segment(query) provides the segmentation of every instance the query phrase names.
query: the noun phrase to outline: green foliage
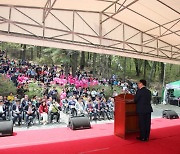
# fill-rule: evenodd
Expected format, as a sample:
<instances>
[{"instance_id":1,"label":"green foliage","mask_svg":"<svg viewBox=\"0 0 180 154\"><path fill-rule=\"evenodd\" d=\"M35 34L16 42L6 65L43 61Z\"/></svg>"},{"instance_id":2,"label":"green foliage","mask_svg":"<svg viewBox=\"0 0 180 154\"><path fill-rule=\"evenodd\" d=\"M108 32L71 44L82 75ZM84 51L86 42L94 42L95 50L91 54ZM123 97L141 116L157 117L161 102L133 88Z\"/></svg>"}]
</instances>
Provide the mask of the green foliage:
<instances>
[{"instance_id":1,"label":"green foliage","mask_svg":"<svg viewBox=\"0 0 180 154\"><path fill-rule=\"evenodd\" d=\"M106 98L107 100L110 96L111 98L113 94L113 92L115 89L117 93L120 94L122 89L118 86L112 86L112 87L108 85L99 85L91 87L90 88L91 92L93 88L96 90L100 90L100 92L103 88L105 93Z\"/></svg>"},{"instance_id":2,"label":"green foliage","mask_svg":"<svg viewBox=\"0 0 180 154\"><path fill-rule=\"evenodd\" d=\"M43 55L38 61L39 64L44 65L44 64L51 65L55 64L56 65L67 64L67 63L69 64L70 63L70 59L69 57L72 53L74 51L66 50L59 49L53 48L46 48L42 51Z\"/></svg>"},{"instance_id":3,"label":"green foliage","mask_svg":"<svg viewBox=\"0 0 180 154\"><path fill-rule=\"evenodd\" d=\"M131 79L129 80L137 81L142 78L145 78L146 80L151 79L150 84L151 87L155 85L159 84L163 85L161 80L163 69L160 62L156 62L156 63L155 67L152 67L154 62L148 60L145 66L144 60L135 60L132 58L126 58L126 65L124 65L125 60L124 57L123 57L112 55L110 62L107 57L101 54L96 54L96 57L94 61L93 61L95 54L85 52L85 71L90 72L88 71L93 71L94 67L95 69L95 73L94 77L96 77L100 79L103 78L109 78L112 74L116 74L117 78L122 80L125 75L126 80L127 79ZM68 71L71 70L70 66L74 66L73 60L75 59L77 65L80 64L81 56L82 55L78 53L77 58L72 59L74 52L78 52L80 51L67 50L63 49L51 48L47 48L43 47L40 53L41 56L38 56L39 51L37 47L27 45L27 47L26 58L30 57L31 54L30 49L33 49L33 62L37 62L39 64L46 64L50 66L53 64L57 65L61 65L62 63L65 67L65 71L66 69L68 73ZM180 80L180 65L166 64L165 70L166 69L165 83L168 83L174 81ZM13 59L16 58L19 59L20 55L22 49L21 44L9 43L3 42L1 46L1 49L9 51L7 52L9 57ZM136 75L138 70L139 76ZM138 69L137 68L138 65Z\"/></svg>"},{"instance_id":4,"label":"green foliage","mask_svg":"<svg viewBox=\"0 0 180 154\"><path fill-rule=\"evenodd\" d=\"M58 92L59 95L62 91L63 89L63 87L57 86L56 86L56 88Z\"/></svg>"},{"instance_id":5,"label":"green foliage","mask_svg":"<svg viewBox=\"0 0 180 154\"><path fill-rule=\"evenodd\" d=\"M43 52L43 56L38 60L37 61L39 64L44 65L44 64L49 65L53 65L54 63L53 59L52 58L52 54L54 50L51 48L46 48L41 52Z\"/></svg>"},{"instance_id":6,"label":"green foliage","mask_svg":"<svg viewBox=\"0 0 180 154\"><path fill-rule=\"evenodd\" d=\"M62 91L64 87L57 85L51 85L50 89L51 88L56 87L56 89L58 92L59 95ZM59 96L58 95L58 97L59 97Z\"/></svg>"},{"instance_id":7,"label":"green foliage","mask_svg":"<svg viewBox=\"0 0 180 154\"><path fill-rule=\"evenodd\" d=\"M37 82L33 83L30 83L28 86L28 90L25 94L29 96L30 99L34 97L32 96L35 96L42 97L43 93L43 88L37 84L39 83Z\"/></svg>"},{"instance_id":8,"label":"green foliage","mask_svg":"<svg viewBox=\"0 0 180 154\"><path fill-rule=\"evenodd\" d=\"M15 84L3 75L0 75L0 95L5 96L9 95L10 91L11 92L14 94L16 94L17 90L16 92L16 87L13 85Z\"/></svg>"},{"instance_id":9,"label":"green foliage","mask_svg":"<svg viewBox=\"0 0 180 154\"><path fill-rule=\"evenodd\" d=\"M44 88L38 85L38 82L33 82L35 83L30 83L28 86L28 90L25 94L29 96L30 99L34 97L32 96L35 96L42 97L44 92ZM60 94L63 88L64 87L62 87L55 85L51 85L50 89L54 88L52 87L56 87L56 88L58 92L58 94Z\"/></svg>"},{"instance_id":10,"label":"green foliage","mask_svg":"<svg viewBox=\"0 0 180 154\"><path fill-rule=\"evenodd\" d=\"M40 65L46 65L44 64L49 65L50 65L54 64L53 59L52 60L51 56L45 55L39 59L38 62Z\"/></svg>"}]
</instances>

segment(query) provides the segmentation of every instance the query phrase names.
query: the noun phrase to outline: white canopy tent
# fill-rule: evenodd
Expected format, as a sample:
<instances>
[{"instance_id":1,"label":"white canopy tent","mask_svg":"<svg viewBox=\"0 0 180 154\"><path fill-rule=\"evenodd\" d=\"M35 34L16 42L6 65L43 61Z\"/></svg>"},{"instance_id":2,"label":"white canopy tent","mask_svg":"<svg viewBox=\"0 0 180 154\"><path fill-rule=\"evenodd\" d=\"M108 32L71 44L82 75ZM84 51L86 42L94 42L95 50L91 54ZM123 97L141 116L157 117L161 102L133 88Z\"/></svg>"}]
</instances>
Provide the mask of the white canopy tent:
<instances>
[{"instance_id":1,"label":"white canopy tent","mask_svg":"<svg viewBox=\"0 0 180 154\"><path fill-rule=\"evenodd\" d=\"M179 84L175 85L170 84L172 83L166 85L166 88L169 89L179 89L180 91L180 81Z\"/></svg>"},{"instance_id":2,"label":"white canopy tent","mask_svg":"<svg viewBox=\"0 0 180 154\"><path fill-rule=\"evenodd\" d=\"M175 97L178 97L176 98L180 97L180 80L178 81L177 81L166 84L163 95L163 103L166 104L166 101L168 89L174 89L175 92L174 93Z\"/></svg>"},{"instance_id":3,"label":"white canopy tent","mask_svg":"<svg viewBox=\"0 0 180 154\"><path fill-rule=\"evenodd\" d=\"M180 64L180 0L98 0L38 0L34 1L24 0L0 0L0 41L12 42L52 47L68 49L79 50L130 57L176 64Z\"/></svg>"}]
</instances>

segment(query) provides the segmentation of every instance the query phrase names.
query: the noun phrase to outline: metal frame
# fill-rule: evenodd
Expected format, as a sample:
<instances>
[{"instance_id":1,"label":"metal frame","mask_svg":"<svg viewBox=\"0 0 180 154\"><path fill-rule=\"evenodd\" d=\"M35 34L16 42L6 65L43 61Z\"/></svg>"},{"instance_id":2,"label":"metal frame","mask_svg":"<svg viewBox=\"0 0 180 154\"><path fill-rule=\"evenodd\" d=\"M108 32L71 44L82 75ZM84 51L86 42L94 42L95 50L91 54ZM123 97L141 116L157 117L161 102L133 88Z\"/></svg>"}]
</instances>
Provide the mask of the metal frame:
<instances>
[{"instance_id":1,"label":"metal frame","mask_svg":"<svg viewBox=\"0 0 180 154\"><path fill-rule=\"evenodd\" d=\"M0 25L4 24L8 24L7 31L0 30L0 40L4 41L2 37L4 36L7 37L25 38L33 40L39 40L54 43L60 43L66 45L70 45L77 46L78 49L85 50L87 49L92 51L92 50L96 49L102 53L108 54L113 53L117 55L128 56L136 55L136 58L166 62L180 64L180 49L179 44L174 46L160 39L162 37L173 34L179 36L178 31L171 31L172 27L166 28L166 32L163 33L158 36L154 36L149 33L152 30L158 28L160 32L162 27L163 29L169 22L151 29L144 32L115 18L115 15L119 13L125 9L129 9L128 7L139 0L135 0L128 4L126 4L127 0L124 0L120 5L119 0L113 1L106 1L108 2L112 2L110 5L100 12L77 10L55 9L53 7L56 1L47 0L47 2L44 8L36 7L19 6L1 5L0 3L0 8L4 7L9 9L9 18L5 18L0 15ZM21 11L21 8L34 9L41 11L43 11L42 23L40 23L25 13ZM62 14L67 11L72 14L72 27L70 27L54 14L52 10L55 10ZM88 21L88 19L82 16L84 13L89 14L94 14L99 17L99 21L97 23L99 26L99 31L95 30ZM15 10L25 16L32 21L32 23L28 23L17 21L12 20L12 10ZM58 23L62 25L65 29L51 27L46 24L46 21L49 16L53 17ZM76 20L78 17L84 25L88 28L90 32L81 32L76 30L78 24ZM107 25L108 20L119 23L114 27L112 27L108 32L103 32L103 30ZM122 39L109 36L112 33L120 32L120 30L123 35ZM15 26L24 31L24 33L13 32L11 29L11 25ZM31 27L37 28L42 31L42 35L38 35L38 34L31 31ZM46 32L47 30L57 32L57 35L47 37ZM126 29L129 29L135 32L131 36L127 36ZM114 12L109 13L107 9L114 8ZM180 19L177 19L173 21L176 25L180 20ZM64 36L70 36L68 39ZM107 50L110 53L106 53ZM45 45L48 46L48 44Z\"/></svg>"},{"instance_id":2,"label":"metal frame","mask_svg":"<svg viewBox=\"0 0 180 154\"><path fill-rule=\"evenodd\" d=\"M178 36L180 36L180 35L176 33L180 31L179 30L177 31L171 31L171 28L172 28L179 23L180 19L180 18L173 20L163 24L162 25L145 16L135 11L130 8L125 6L126 5L122 5L121 4L117 2L117 4L121 5L124 9L125 8L129 10L137 15L138 15L157 25L156 27L150 29L145 31L145 33L147 33L151 34L150 31L154 30L159 28L159 35L155 37L159 37L158 38L172 34L174 34ZM170 28L167 28L164 26L172 22L176 22L174 21L178 21ZM170 31L169 32L171 33L165 34L165 32L163 36L161 33L161 29L163 28L167 30L166 32ZM178 11L176 11L173 9L172 8L168 7L169 8L179 14L180 14ZM158 0L157 1L159 2L166 6L165 4Z\"/></svg>"},{"instance_id":3,"label":"metal frame","mask_svg":"<svg viewBox=\"0 0 180 154\"><path fill-rule=\"evenodd\" d=\"M126 9L130 6L137 2L138 1L140 0L135 0L130 3L126 5L124 4L129 0L124 0L121 5L119 2L121 0L117 0L114 2L106 8L100 13L102 13L107 15L108 12L109 14L108 9L109 9L113 7L114 9L114 11L111 16L108 17L102 21L102 23L106 21L111 18L112 18L117 14L124 10L125 9ZM119 6L116 5L119 4Z\"/></svg>"},{"instance_id":4,"label":"metal frame","mask_svg":"<svg viewBox=\"0 0 180 154\"><path fill-rule=\"evenodd\" d=\"M179 14L180 14L180 12L174 9L168 5L163 2L159 0L157 0L158 2L164 5L173 11Z\"/></svg>"},{"instance_id":5,"label":"metal frame","mask_svg":"<svg viewBox=\"0 0 180 154\"><path fill-rule=\"evenodd\" d=\"M45 20L53 7L56 2L56 0L52 1L53 0L47 0L47 1L44 7L43 12L43 21L42 21L44 24Z\"/></svg>"}]
</instances>

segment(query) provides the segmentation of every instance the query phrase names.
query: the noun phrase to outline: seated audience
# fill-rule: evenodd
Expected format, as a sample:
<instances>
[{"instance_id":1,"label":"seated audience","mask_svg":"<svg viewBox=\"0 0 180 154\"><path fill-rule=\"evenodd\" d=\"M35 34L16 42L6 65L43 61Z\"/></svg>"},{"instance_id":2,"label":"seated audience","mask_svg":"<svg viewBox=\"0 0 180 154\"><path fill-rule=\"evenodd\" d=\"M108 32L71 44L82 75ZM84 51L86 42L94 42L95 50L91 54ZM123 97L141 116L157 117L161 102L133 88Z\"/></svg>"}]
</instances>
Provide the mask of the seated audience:
<instances>
[{"instance_id":1,"label":"seated audience","mask_svg":"<svg viewBox=\"0 0 180 154\"><path fill-rule=\"evenodd\" d=\"M33 121L36 115L35 112L36 114L36 109L34 105L32 105L32 101L31 103L29 100L28 105L26 105L24 111L25 111L26 123L28 128L31 124L33 124Z\"/></svg>"},{"instance_id":2,"label":"seated audience","mask_svg":"<svg viewBox=\"0 0 180 154\"><path fill-rule=\"evenodd\" d=\"M50 116L50 122L51 124L55 115L56 117L56 122L59 122L60 116L61 107L60 106L58 103L59 102L53 101L49 108Z\"/></svg>"},{"instance_id":3,"label":"seated audience","mask_svg":"<svg viewBox=\"0 0 180 154\"><path fill-rule=\"evenodd\" d=\"M48 107L45 100L44 99L41 103L40 107L39 105L39 110L40 116L41 116L43 120L42 121L44 125L46 125L48 121Z\"/></svg>"},{"instance_id":4,"label":"seated audience","mask_svg":"<svg viewBox=\"0 0 180 154\"><path fill-rule=\"evenodd\" d=\"M3 100L0 100L0 120L6 120L6 106L4 104Z\"/></svg>"},{"instance_id":5,"label":"seated audience","mask_svg":"<svg viewBox=\"0 0 180 154\"><path fill-rule=\"evenodd\" d=\"M21 105L20 104L20 100L15 100L15 104L13 104L12 109L13 124L15 125L15 122L18 121L18 125L20 126L21 125L22 117L22 113L23 109Z\"/></svg>"}]
</instances>

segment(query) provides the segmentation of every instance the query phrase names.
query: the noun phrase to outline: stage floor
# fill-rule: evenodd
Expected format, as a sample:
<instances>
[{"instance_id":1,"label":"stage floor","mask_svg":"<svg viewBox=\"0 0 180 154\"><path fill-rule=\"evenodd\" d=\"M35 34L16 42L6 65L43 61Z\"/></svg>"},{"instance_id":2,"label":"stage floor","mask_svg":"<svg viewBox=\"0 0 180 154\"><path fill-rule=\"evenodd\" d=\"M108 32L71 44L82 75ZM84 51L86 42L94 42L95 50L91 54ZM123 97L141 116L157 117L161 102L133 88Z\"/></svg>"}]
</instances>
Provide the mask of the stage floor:
<instances>
[{"instance_id":1,"label":"stage floor","mask_svg":"<svg viewBox=\"0 0 180 154\"><path fill-rule=\"evenodd\" d=\"M152 119L152 128L150 140L149 142L140 142L135 139L136 135L131 135L125 140L120 138L113 135L113 123L102 124L98 124L92 125L92 129L78 130L74 131L68 128L54 128L50 129L34 130L20 131L14 132L14 136L4 137L0 137L0 154L36 154L34 153L43 154L60 153L64 154L91 153L100 153L104 154L106 153L110 154L111 153L115 154L121 153L129 154L127 153L150 154L154 154L158 153L169 154L169 153L176 154L180 154L180 119L171 120L167 119L157 118L159 119Z\"/></svg>"}]
</instances>

